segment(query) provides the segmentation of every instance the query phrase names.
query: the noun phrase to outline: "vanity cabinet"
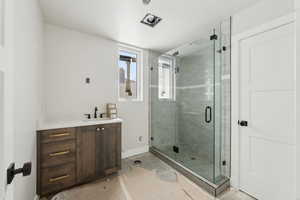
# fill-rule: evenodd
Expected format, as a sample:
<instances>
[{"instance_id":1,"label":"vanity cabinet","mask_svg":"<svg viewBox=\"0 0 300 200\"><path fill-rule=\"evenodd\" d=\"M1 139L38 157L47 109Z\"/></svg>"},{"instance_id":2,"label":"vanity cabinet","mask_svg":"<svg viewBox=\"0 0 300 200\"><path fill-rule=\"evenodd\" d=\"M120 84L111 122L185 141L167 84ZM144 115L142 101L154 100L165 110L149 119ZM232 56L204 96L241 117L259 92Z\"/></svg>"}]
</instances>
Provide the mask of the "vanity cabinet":
<instances>
[{"instance_id":1,"label":"vanity cabinet","mask_svg":"<svg viewBox=\"0 0 300 200\"><path fill-rule=\"evenodd\" d=\"M45 196L53 194L76 185L78 185L99 179L116 172L121 169L121 123L111 123L113 124L94 125L71 128L67 128L46 130L37 131L37 193L41 196Z\"/></svg>"}]
</instances>

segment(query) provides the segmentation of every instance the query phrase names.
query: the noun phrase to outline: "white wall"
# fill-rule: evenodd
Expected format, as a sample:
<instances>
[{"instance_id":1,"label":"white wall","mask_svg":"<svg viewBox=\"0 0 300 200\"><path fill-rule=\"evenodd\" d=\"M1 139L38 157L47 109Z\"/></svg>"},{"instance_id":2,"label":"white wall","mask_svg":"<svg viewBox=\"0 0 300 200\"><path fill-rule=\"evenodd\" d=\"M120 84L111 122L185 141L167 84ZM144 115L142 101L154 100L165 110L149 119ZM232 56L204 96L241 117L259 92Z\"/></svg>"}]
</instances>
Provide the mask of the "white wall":
<instances>
[{"instance_id":1,"label":"white wall","mask_svg":"<svg viewBox=\"0 0 300 200\"><path fill-rule=\"evenodd\" d=\"M105 103L117 101L117 88L118 68L116 67L117 55L117 44L113 42L74 31L50 25L46 25L45 30L45 59L44 80L45 84L44 93L44 103L45 121L74 120L84 119L84 113L92 113L95 106L103 108ZM85 84L85 77L90 77L91 84Z\"/></svg>"},{"instance_id":2,"label":"white wall","mask_svg":"<svg viewBox=\"0 0 300 200\"><path fill-rule=\"evenodd\" d=\"M4 146L4 130L3 125L4 125L3 121L4 117L4 73L1 69L0 72L0 158L3 158L5 154L3 146ZM4 159L2 159L0 162L0 200L4 194L5 176L4 170L5 171Z\"/></svg>"},{"instance_id":3,"label":"white wall","mask_svg":"<svg viewBox=\"0 0 300 200\"><path fill-rule=\"evenodd\" d=\"M245 9L238 13L233 16L233 35L237 34L265 23L272 20L285 15L294 11L294 0L260 0L258 3L246 9Z\"/></svg>"},{"instance_id":4,"label":"white wall","mask_svg":"<svg viewBox=\"0 0 300 200\"><path fill-rule=\"evenodd\" d=\"M142 152L148 151L148 147L149 132L148 128L149 114L149 89L148 91L149 85L149 51L143 51L144 60L143 61L144 68L143 71L143 101L139 102L118 102L119 111L119 115L124 119L123 128L122 146L123 152L123 157L128 157L128 156Z\"/></svg>"},{"instance_id":5,"label":"white wall","mask_svg":"<svg viewBox=\"0 0 300 200\"><path fill-rule=\"evenodd\" d=\"M80 120L84 119L84 113L92 113L95 106L99 107L104 113L106 103L118 103L118 104L119 114L124 120L123 127L123 150L125 154L135 151L139 148L144 148L148 143L148 91L147 60L147 51L144 51L145 59L144 63L146 68L144 70L144 102L118 102L118 68L117 64L118 56L118 43L93 35L87 34L57 26L47 24L45 27L45 51L44 87L44 117L45 123L59 121ZM90 77L91 84L85 84L85 77ZM143 136L143 141L139 143L138 136Z\"/></svg>"},{"instance_id":6,"label":"white wall","mask_svg":"<svg viewBox=\"0 0 300 200\"><path fill-rule=\"evenodd\" d=\"M1 169L4 176L1 181L4 186L6 184L5 173L4 168L5 170L9 165L10 163L14 161L14 139L13 134L14 136L13 121L14 121L13 114L13 109L14 105L13 98L13 93L14 89L13 87L14 81L13 77L14 51L14 14L15 2L10 0L5 0L4 7L5 7L4 28L4 46L5 58L3 67L4 75L4 130L3 134L4 142L2 149L4 152L4 158L1 158L3 162L3 169ZM6 200L12 200L14 192L14 185L6 185L4 189L4 195Z\"/></svg>"},{"instance_id":7,"label":"white wall","mask_svg":"<svg viewBox=\"0 0 300 200\"><path fill-rule=\"evenodd\" d=\"M299 0L295 0L296 16L296 40L297 44L296 45L296 66L297 64L296 71L296 98L297 102L296 100L297 117L296 115L297 125L296 129L297 135L297 165L296 170L297 168L297 174L296 178L297 182L297 190L296 188L297 194L297 200L300 200L300 69L299 71L300 67L300 4Z\"/></svg>"},{"instance_id":8,"label":"white wall","mask_svg":"<svg viewBox=\"0 0 300 200\"><path fill-rule=\"evenodd\" d=\"M31 161L33 167L31 176L27 177L17 176L15 179L15 183L14 200L34 200L36 184L36 129L37 121L41 115L41 104L40 79L42 66L43 48L43 22L38 0L29 0L23 1L15 0L14 33L14 104L14 114L15 152L15 157L16 167L22 167L24 162Z\"/></svg>"}]
</instances>

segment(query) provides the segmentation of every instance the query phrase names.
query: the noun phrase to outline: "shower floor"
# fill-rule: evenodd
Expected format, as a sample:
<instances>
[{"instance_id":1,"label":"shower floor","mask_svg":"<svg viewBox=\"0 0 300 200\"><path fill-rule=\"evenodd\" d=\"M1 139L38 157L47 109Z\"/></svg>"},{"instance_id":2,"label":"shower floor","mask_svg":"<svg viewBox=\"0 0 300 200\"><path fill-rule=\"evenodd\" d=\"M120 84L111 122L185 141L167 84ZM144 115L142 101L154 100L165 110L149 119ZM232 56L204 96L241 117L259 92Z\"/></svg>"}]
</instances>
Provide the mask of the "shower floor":
<instances>
[{"instance_id":1,"label":"shower floor","mask_svg":"<svg viewBox=\"0 0 300 200\"><path fill-rule=\"evenodd\" d=\"M158 148L161 152L165 154L169 157L181 164L185 167L191 170L202 177L213 183L219 184L217 182L222 181L222 177L219 177L218 180L214 180L214 165L210 160L207 155L199 153L195 153L195 151L191 150L196 148L191 148L191 146L189 145L175 145L179 147L179 153L175 153L173 150L173 146L171 145L167 145L169 146L162 146Z\"/></svg>"}]
</instances>

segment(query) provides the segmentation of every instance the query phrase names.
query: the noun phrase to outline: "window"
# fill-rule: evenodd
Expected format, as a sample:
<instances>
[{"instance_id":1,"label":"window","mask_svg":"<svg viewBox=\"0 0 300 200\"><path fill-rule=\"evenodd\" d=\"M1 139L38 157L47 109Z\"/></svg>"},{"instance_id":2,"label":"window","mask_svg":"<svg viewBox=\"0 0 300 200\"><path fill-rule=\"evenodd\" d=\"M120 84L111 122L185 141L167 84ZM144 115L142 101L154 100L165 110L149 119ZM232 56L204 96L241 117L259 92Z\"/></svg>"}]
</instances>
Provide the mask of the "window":
<instances>
[{"instance_id":1,"label":"window","mask_svg":"<svg viewBox=\"0 0 300 200\"><path fill-rule=\"evenodd\" d=\"M158 95L159 99L174 100L175 100L175 86L174 88L175 80L175 61L172 57L162 56L159 59L159 65L158 74L159 80Z\"/></svg>"},{"instance_id":2,"label":"window","mask_svg":"<svg viewBox=\"0 0 300 200\"><path fill-rule=\"evenodd\" d=\"M119 48L119 58L118 62L119 72L119 100L142 100L142 90L141 92L142 87L141 80L142 64L141 60L142 56L142 54L140 50L124 47L123 46Z\"/></svg>"}]
</instances>

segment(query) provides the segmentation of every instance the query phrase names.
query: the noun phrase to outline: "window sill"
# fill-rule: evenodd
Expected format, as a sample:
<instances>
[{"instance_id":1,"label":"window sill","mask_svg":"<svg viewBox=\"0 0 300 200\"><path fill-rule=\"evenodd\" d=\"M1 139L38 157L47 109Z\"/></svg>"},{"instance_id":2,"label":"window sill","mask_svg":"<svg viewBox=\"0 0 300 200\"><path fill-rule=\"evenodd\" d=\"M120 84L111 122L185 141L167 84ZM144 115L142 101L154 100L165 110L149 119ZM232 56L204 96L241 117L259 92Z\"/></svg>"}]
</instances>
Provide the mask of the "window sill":
<instances>
[{"instance_id":1,"label":"window sill","mask_svg":"<svg viewBox=\"0 0 300 200\"><path fill-rule=\"evenodd\" d=\"M119 102L145 102L141 99L118 99Z\"/></svg>"},{"instance_id":2,"label":"window sill","mask_svg":"<svg viewBox=\"0 0 300 200\"><path fill-rule=\"evenodd\" d=\"M159 99L160 102L176 102L176 100L172 99Z\"/></svg>"}]
</instances>

